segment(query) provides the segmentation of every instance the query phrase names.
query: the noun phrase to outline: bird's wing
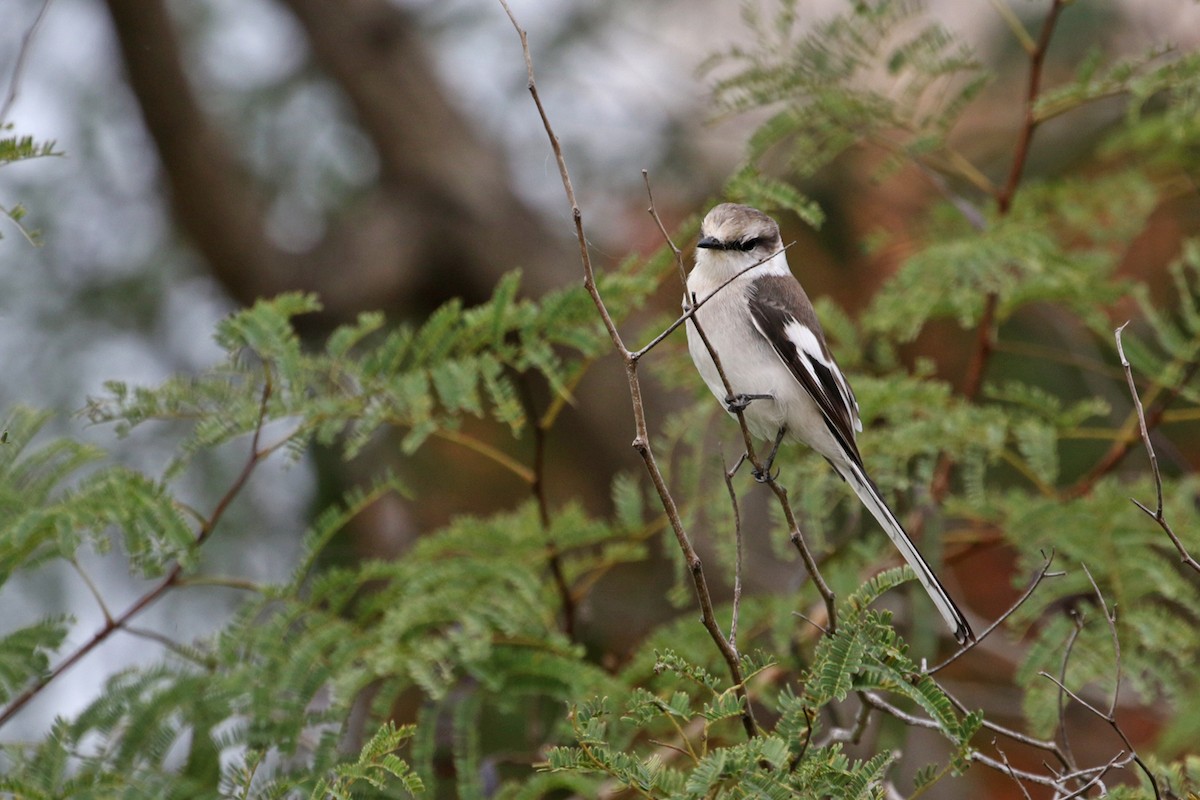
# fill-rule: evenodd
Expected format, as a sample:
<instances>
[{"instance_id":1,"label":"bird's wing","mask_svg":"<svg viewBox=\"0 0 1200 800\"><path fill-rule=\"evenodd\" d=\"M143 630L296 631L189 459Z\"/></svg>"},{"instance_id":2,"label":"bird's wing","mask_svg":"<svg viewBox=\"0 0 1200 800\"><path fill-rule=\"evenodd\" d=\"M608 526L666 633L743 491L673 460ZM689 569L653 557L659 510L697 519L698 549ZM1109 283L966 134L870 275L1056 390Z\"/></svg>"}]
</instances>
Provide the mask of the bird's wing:
<instances>
[{"instance_id":1,"label":"bird's wing","mask_svg":"<svg viewBox=\"0 0 1200 800\"><path fill-rule=\"evenodd\" d=\"M748 294L749 306L755 328L769 343L790 372L815 401L831 434L851 460L861 467L862 461L855 441L855 431L862 429L857 402L851 389L825 344L822 332L810 302L798 282L789 275L768 275L755 280Z\"/></svg>"}]
</instances>

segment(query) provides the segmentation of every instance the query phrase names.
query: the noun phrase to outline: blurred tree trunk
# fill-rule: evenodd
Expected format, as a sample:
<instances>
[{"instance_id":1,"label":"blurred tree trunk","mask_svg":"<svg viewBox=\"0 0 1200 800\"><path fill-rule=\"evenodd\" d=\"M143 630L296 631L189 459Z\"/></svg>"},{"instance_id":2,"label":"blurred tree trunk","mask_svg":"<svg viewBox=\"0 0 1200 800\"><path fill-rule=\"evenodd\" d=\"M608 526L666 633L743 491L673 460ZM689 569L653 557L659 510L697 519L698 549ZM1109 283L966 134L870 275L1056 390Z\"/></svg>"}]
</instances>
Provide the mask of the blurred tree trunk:
<instances>
[{"instance_id":1,"label":"blurred tree trunk","mask_svg":"<svg viewBox=\"0 0 1200 800\"><path fill-rule=\"evenodd\" d=\"M305 30L315 65L345 93L361 130L375 148L380 165L378 182L349 208L326 220L325 233L309 251L297 254L279 246L267 232L271 195L239 160L234 140L207 115L188 79L179 35L163 0L106 0L131 87L158 153L174 219L230 296L243 305L290 289L316 292L327 309L306 333L317 334L365 309L384 309L394 318L419 317L450 297L481 301L504 271L521 266L525 291L533 296L578 280L578 265L567 234L555 237L514 193L500 148L479 138L471 124L450 103L419 40L417 25L409 14L384 0L281 0ZM597 478L597 466L609 473L628 459L628 426L611 412L611 399L582 404L563 436L588 457L588 476L602 494L608 483ZM376 554L394 548L386 544L367 548ZM514 40L514 69L520 68Z\"/></svg>"}]
</instances>

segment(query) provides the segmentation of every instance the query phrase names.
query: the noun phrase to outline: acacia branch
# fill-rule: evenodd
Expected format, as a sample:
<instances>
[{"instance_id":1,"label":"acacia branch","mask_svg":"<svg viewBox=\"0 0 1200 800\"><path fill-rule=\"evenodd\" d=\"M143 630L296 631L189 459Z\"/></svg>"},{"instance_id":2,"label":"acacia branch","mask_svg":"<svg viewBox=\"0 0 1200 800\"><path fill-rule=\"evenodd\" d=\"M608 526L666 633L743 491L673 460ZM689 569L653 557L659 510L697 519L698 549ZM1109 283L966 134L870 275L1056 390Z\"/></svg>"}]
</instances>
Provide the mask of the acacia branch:
<instances>
[{"instance_id":1,"label":"acacia branch","mask_svg":"<svg viewBox=\"0 0 1200 800\"><path fill-rule=\"evenodd\" d=\"M526 68L529 92L537 109L554 155L574 223L584 277L584 286L595 306L615 349L624 362L635 422L634 448L641 457L670 522L679 547L683 554L698 597L703 623L727 664L736 694L742 700L742 722L748 736L755 737L758 731L742 674L738 653L722 632L715 616L711 597L700 560L683 525L678 509L655 458L649 437L637 368L638 362L633 353L626 347L597 287L580 210L560 143L544 107L537 88L527 33L517 20L506 0L498 0L519 37Z\"/></svg>"},{"instance_id":2,"label":"acacia branch","mask_svg":"<svg viewBox=\"0 0 1200 800\"><path fill-rule=\"evenodd\" d=\"M1024 108L1024 121L1019 131L1012 162L1006 181L996 195L997 213L1001 218L1009 213L1028 158L1034 134L1040 122L1035 113L1035 106L1040 92L1044 61L1057 20L1068 0L1052 0L1050 9L1044 21L1038 40L1029 54L1030 64ZM985 298L984 306L976 332L975 344L965 372L961 394L969 401L974 400L981 390L985 371L996 344L996 331L999 294L990 291ZM935 505L941 502L949 491L950 475L954 465L954 457L944 452L939 459L931 486L931 495Z\"/></svg>"},{"instance_id":3,"label":"acacia branch","mask_svg":"<svg viewBox=\"0 0 1200 800\"><path fill-rule=\"evenodd\" d=\"M43 674L10 701L0 713L0 728L6 723L49 685L117 631L126 627L129 622L159 600L173 588L182 582L184 567L183 562L176 562L161 580L117 616L108 618L92 637L49 671ZM257 466L286 441L260 449L261 434L266 422L268 402L272 392L272 383L267 376L261 396L259 414L252 437L250 453L241 471L216 504L211 514L201 525L195 536L193 547L198 549L206 542L234 499L239 495Z\"/></svg>"}]
</instances>

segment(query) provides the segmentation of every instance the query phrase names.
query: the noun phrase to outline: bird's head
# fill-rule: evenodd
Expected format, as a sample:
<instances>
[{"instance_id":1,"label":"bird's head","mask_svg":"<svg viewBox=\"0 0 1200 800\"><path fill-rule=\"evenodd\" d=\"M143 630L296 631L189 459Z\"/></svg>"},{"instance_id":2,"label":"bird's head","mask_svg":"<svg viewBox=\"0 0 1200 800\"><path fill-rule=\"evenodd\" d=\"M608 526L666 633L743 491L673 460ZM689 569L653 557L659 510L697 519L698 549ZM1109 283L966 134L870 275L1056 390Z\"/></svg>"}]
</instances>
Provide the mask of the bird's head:
<instances>
[{"instance_id":1,"label":"bird's head","mask_svg":"<svg viewBox=\"0 0 1200 800\"><path fill-rule=\"evenodd\" d=\"M781 238L778 225L771 217L756 209L744 205L725 203L716 206L706 215L701 225L699 239L697 243L697 260L720 260L748 265L756 261L765 259L781 249Z\"/></svg>"}]
</instances>

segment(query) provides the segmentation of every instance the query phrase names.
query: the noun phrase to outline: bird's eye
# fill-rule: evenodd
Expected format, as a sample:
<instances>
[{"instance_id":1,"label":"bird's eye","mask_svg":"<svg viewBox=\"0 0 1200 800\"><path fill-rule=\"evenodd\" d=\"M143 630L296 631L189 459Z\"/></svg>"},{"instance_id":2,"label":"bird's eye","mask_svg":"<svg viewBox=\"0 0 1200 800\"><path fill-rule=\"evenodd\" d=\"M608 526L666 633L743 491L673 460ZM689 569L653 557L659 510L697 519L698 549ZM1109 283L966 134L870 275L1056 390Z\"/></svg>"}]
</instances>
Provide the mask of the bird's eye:
<instances>
[{"instance_id":1,"label":"bird's eye","mask_svg":"<svg viewBox=\"0 0 1200 800\"><path fill-rule=\"evenodd\" d=\"M736 248L742 251L749 251L754 249L762 243L762 239L759 237L747 239L734 244Z\"/></svg>"}]
</instances>

